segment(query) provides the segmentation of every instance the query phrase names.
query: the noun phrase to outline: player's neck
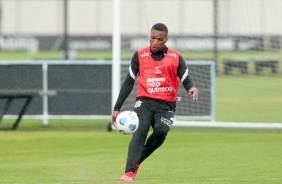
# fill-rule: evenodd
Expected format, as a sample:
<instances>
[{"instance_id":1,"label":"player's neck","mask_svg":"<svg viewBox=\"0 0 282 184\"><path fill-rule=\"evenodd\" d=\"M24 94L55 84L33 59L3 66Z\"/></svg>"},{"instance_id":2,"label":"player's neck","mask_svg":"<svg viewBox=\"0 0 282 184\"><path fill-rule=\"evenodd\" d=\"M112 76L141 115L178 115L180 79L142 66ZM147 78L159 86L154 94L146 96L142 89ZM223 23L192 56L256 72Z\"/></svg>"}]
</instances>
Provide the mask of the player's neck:
<instances>
[{"instance_id":1,"label":"player's neck","mask_svg":"<svg viewBox=\"0 0 282 184\"><path fill-rule=\"evenodd\" d=\"M150 50L151 55L166 55L166 54L168 50L169 49L165 46L162 50L160 50L157 52L153 52Z\"/></svg>"}]
</instances>

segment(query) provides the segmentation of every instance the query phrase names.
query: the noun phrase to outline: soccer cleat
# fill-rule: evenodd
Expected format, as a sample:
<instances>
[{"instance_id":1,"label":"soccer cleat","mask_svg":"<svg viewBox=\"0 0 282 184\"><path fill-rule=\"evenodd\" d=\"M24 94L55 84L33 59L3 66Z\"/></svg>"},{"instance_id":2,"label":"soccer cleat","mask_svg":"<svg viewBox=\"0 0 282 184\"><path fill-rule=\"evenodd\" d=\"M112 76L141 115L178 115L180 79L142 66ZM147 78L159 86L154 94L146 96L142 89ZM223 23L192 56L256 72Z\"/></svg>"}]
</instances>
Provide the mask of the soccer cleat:
<instances>
[{"instance_id":1,"label":"soccer cleat","mask_svg":"<svg viewBox=\"0 0 282 184\"><path fill-rule=\"evenodd\" d=\"M133 178L134 180L136 176L139 168L140 166L140 164L138 162L135 167L135 169Z\"/></svg>"},{"instance_id":2,"label":"soccer cleat","mask_svg":"<svg viewBox=\"0 0 282 184\"><path fill-rule=\"evenodd\" d=\"M134 179L136 175L132 172L128 172L124 174L120 179L121 182L129 182L134 181Z\"/></svg>"}]
</instances>

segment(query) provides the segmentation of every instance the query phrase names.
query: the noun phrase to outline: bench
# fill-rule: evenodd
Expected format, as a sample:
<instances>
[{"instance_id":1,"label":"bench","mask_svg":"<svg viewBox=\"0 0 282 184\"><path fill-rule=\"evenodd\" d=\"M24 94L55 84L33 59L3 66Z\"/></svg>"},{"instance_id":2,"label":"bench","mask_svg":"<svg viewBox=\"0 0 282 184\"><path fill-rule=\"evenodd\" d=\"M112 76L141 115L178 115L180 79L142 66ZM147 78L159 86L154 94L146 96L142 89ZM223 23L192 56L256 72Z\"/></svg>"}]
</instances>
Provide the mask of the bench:
<instances>
[{"instance_id":1,"label":"bench","mask_svg":"<svg viewBox=\"0 0 282 184\"><path fill-rule=\"evenodd\" d=\"M244 59L226 59L223 61L224 69L224 73L228 75L230 75L234 67L235 68L239 68L240 72L243 74L248 74L248 67L247 63L248 61Z\"/></svg>"},{"instance_id":2,"label":"bench","mask_svg":"<svg viewBox=\"0 0 282 184\"><path fill-rule=\"evenodd\" d=\"M2 113L0 115L0 126L4 115L5 115L12 103L14 99L25 99L25 101L22 107L20 107L20 111L19 112L18 117L13 124L12 127L13 130L17 129L18 125L20 122L22 118L22 117L26 111L32 100L35 96L46 96L44 95L52 96L56 95L56 91L49 91L45 92L37 90L0 90L0 98L5 99L7 99L5 104L4 105Z\"/></svg>"},{"instance_id":3,"label":"bench","mask_svg":"<svg viewBox=\"0 0 282 184\"><path fill-rule=\"evenodd\" d=\"M255 66L255 71L257 75L263 74L262 73L263 69L266 68L270 68L273 74L279 73L278 72L278 60L272 59L256 59L254 60Z\"/></svg>"}]
</instances>

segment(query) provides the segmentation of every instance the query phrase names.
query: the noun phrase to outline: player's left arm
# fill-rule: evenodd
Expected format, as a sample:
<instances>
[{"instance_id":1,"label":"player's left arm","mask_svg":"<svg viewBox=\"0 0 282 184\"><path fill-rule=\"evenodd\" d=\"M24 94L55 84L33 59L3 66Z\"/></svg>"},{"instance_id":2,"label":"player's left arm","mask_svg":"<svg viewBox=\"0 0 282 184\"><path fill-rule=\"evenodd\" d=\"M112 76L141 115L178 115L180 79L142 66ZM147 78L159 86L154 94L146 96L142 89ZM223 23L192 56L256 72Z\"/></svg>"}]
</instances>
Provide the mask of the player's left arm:
<instances>
[{"instance_id":1,"label":"player's left arm","mask_svg":"<svg viewBox=\"0 0 282 184\"><path fill-rule=\"evenodd\" d=\"M188 69L185 61L183 57L180 54L179 59L179 64L177 74L178 72L178 77L180 78L181 82L186 90L190 95L192 95L193 100L197 100L198 98L198 91L195 84L191 78L191 76L189 74L189 69Z\"/></svg>"}]
</instances>

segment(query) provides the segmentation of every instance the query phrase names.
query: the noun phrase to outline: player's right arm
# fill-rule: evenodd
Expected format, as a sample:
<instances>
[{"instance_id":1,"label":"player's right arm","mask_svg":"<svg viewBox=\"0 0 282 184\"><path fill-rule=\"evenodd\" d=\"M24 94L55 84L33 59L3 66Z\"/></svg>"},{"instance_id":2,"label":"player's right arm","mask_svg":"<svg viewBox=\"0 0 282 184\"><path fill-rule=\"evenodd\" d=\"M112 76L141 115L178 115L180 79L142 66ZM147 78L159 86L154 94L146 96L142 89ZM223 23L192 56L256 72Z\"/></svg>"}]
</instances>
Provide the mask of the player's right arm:
<instances>
[{"instance_id":1,"label":"player's right arm","mask_svg":"<svg viewBox=\"0 0 282 184\"><path fill-rule=\"evenodd\" d=\"M121 87L118 98L114 107L112 117L112 122L114 122L123 104L131 92L133 88L135 81L136 78L139 72L139 65L138 52L135 52L131 60L131 63L126 77Z\"/></svg>"}]
</instances>

